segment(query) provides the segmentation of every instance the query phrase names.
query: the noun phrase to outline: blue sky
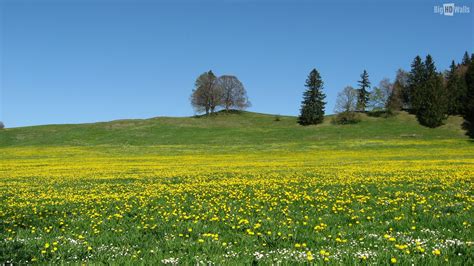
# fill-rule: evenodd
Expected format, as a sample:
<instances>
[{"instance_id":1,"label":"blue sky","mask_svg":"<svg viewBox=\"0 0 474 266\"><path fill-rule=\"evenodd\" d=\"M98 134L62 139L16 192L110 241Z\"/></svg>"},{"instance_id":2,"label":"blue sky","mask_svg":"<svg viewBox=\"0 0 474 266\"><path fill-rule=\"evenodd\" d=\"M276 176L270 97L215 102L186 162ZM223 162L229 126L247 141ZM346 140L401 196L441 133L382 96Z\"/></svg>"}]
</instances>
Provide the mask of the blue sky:
<instances>
[{"instance_id":1,"label":"blue sky","mask_svg":"<svg viewBox=\"0 0 474 266\"><path fill-rule=\"evenodd\" d=\"M453 3L470 6L471 14L455 14L453 18L433 13L433 5L442 5L442 1L342 1L140 1L83 0L47 1L0 0L0 40L1 86L0 119L7 127L59 123L78 123L130 118L147 118L157 116L187 116L195 114L188 101L196 76L211 68L217 75L234 74L243 82L252 103L250 111L294 115L298 113L306 76L312 68L318 68L324 81L327 97L327 113L332 113L337 93L348 85L356 86L360 73L366 68L374 85L385 77L393 78L398 68L408 69L413 58L417 55L432 54L439 70L447 69L452 58L459 61L466 50L473 52L473 11L472 1Z\"/></svg>"}]
</instances>

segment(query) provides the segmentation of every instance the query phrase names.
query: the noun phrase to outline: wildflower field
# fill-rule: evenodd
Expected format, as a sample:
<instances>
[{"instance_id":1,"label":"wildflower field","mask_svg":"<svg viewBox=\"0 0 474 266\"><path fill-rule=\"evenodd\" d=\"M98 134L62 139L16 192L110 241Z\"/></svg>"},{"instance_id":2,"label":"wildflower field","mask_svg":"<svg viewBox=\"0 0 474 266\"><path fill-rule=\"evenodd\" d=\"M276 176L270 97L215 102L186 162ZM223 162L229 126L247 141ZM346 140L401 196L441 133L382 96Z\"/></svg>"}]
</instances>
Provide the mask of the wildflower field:
<instances>
[{"instance_id":1,"label":"wildflower field","mask_svg":"<svg viewBox=\"0 0 474 266\"><path fill-rule=\"evenodd\" d=\"M206 145L82 146L63 145L53 146L6 146L0 149L0 262L29 263L54 263L79 262L102 263L191 264L392 264L438 265L443 264L474 265L474 149L471 142L462 138L447 139L396 139L372 140L352 139L303 142L244 144Z\"/></svg>"}]
</instances>

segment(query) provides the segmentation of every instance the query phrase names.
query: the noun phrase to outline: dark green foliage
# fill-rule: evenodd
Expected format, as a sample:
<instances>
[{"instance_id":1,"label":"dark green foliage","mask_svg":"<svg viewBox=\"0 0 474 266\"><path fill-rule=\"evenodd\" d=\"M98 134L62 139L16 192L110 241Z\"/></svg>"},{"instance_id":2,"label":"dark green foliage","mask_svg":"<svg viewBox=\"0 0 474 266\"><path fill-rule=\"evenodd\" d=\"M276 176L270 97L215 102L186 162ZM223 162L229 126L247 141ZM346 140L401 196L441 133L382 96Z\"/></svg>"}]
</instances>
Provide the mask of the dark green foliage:
<instances>
[{"instance_id":1,"label":"dark green foliage","mask_svg":"<svg viewBox=\"0 0 474 266\"><path fill-rule=\"evenodd\" d=\"M357 110L360 111L365 111L367 104L369 100L369 94L368 89L370 88L370 84L368 72L364 70L360 77L361 77L361 81L358 81L359 86L358 93Z\"/></svg>"},{"instance_id":2,"label":"dark green foliage","mask_svg":"<svg viewBox=\"0 0 474 266\"><path fill-rule=\"evenodd\" d=\"M464 118L463 128L467 130L466 134L470 137L474 139L474 61L471 61L465 76L465 80L467 87L466 96L464 102L463 118Z\"/></svg>"},{"instance_id":3,"label":"dark green foliage","mask_svg":"<svg viewBox=\"0 0 474 266\"><path fill-rule=\"evenodd\" d=\"M4 125L3 122L0 121L0 130L3 129L4 129Z\"/></svg>"},{"instance_id":4,"label":"dark green foliage","mask_svg":"<svg viewBox=\"0 0 474 266\"><path fill-rule=\"evenodd\" d=\"M349 124L355 124L360 122L361 120L360 115L354 112L342 112L340 113L339 113L330 121L334 124L342 124L340 125Z\"/></svg>"},{"instance_id":5,"label":"dark green foliage","mask_svg":"<svg viewBox=\"0 0 474 266\"><path fill-rule=\"evenodd\" d=\"M433 128L442 125L447 115L447 95L443 83L442 76L436 72L436 68L431 56L429 54L426 58L424 63L420 62L422 59L417 56L412 65L412 69L410 73L410 83L412 95L412 100L413 108L417 118L421 125Z\"/></svg>"},{"instance_id":6,"label":"dark green foliage","mask_svg":"<svg viewBox=\"0 0 474 266\"><path fill-rule=\"evenodd\" d=\"M447 108L445 90L443 86L443 81L441 75L435 75L427 80L424 91L422 96L424 99L422 105L418 107L416 115L418 120L420 124L429 127L434 128L442 125L447 116Z\"/></svg>"},{"instance_id":7,"label":"dark green foliage","mask_svg":"<svg viewBox=\"0 0 474 266\"><path fill-rule=\"evenodd\" d=\"M418 94L422 91L422 86L425 81L425 66L420 56L416 56L411 65L411 70L408 76L408 88L407 98L410 103L410 110L412 113L416 113L416 107L420 105L419 101L421 97L420 98Z\"/></svg>"},{"instance_id":8,"label":"dark green foliage","mask_svg":"<svg viewBox=\"0 0 474 266\"><path fill-rule=\"evenodd\" d=\"M446 77L446 88L448 95L448 113L451 115L458 115L462 113L463 106L463 102L466 96L466 85L465 80L454 61L454 59L451 64L450 69Z\"/></svg>"},{"instance_id":9,"label":"dark green foliage","mask_svg":"<svg viewBox=\"0 0 474 266\"><path fill-rule=\"evenodd\" d=\"M392 110L389 109L385 110L373 110L365 113L369 117L386 118L388 118L397 115L397 112L396 112Z\"/></svg>"},{"instance_id":10,"label":"dark green foliage","mask_svg":"<svg viewBox=\"0 0 474 266\"><path fill-rule=\"evenodd\" d=\"M315 68L310 73L306 81L305 85L307 88L303 95L303 99L299 117L298 118L298 123L302 125L313 125L318 124L323 122L324 118L325 104L324 100L326 96L323 92L323 82L319 73Z\"/></svg>"},{"instance_id":11,"label":"dark green foliage","mask_svg":"<svg viewBox=\"0 0 474 266\"><path fill-rule=\"evenodd\" d=\"M471 59L467 51L466 51L463 56L462 63L462 65L469 66L471 62Z\"/></svg>"}]
</instances>

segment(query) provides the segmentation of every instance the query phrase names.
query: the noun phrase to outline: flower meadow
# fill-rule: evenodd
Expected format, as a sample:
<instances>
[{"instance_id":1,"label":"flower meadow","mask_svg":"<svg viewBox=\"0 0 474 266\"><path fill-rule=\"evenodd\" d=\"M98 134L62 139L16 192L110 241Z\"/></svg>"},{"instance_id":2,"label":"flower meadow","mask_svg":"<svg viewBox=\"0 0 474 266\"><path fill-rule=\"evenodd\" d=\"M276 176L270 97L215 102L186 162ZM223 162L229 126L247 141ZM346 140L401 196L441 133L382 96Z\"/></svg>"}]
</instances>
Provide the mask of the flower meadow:
<instances>
[{"instance_id":1,"label":"flower meadow","mask_svg":"<svg viewBox=\"0 0 474 266\"><path fill-rule=\"evenodd\" d=\"M223 152L219 146L170 146L136 147L132 146L56 147L16 147L0 149L0 262L25 264L36 263L100 263L188 265L257 264L361 264L400 264L405 265L474 264L474 148L464 140L411 140L371 141L351 140L302 147L296 144L229 146Z\"/></svg>"}]
</instances>

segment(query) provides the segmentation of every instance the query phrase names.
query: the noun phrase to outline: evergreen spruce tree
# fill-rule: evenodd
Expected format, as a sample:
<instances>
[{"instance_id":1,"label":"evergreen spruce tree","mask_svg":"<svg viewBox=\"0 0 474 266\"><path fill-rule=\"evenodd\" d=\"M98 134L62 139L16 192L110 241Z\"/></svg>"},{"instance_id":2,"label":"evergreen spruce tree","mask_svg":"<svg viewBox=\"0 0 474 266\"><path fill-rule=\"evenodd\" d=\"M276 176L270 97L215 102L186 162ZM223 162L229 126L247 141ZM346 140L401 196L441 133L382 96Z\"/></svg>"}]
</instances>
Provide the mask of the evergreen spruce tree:
<instances>
[{"instance_id":1,"label":"evergreen spruce tree","mask_svg":"<svg viewBox=\"0 0 474 266\"><path fill-rule=\"evenodd\" d=\"M466 95L466 86L465 82L464 77L460 76L457 66L453 60L446 78L447 79L446 88L448 96L448 115L460 115L462 111L463 106L463 102Z\"/></svg>"},{"instance_id":2,"label":"evergreen spruce tree","mask_svg":"<svg viewBox=\"0 0 474 266\"><path fill-rule=\"evenodd\" d=\"M467 51L466 51L463 56L462 63L462 65L469 66L471 61L471 59Z\"/></svg>"},{"instance_id":3,"label":"evergreen spruce tree","mask_svg":"<svg viewBox=\"0 0 474 266\"><path fill-rule=\"evenodd\" d=\"M370 84L368 72L364 70L360 77L361 77L361 81L358 81L359 86L358 93L357 110L360 111L365 111L369 97L369 93L368 89L370 88Z\"/></svg>"},{"instance_id":4,"label":"evergreen spruce tree","mask_svg":"<svg viewBox=\"0 0 474 266\"><path fill-rule=\"evenodd\" d=\"M416 97L416 116L420 124L432 128L442 125L447 115L447 99L442 77L437 71L432 57L428 55L425 60L424 64L425 68L423 74L422 82L415 93Z\"/></svg>"},{"instance_id":5,"label":"evergreen spruce tree","mask_svg":"<svg viewBox=\"0 0 474 266\"><path fill-rule=\"evenodd\" d=\"M466 134L472 138L474 138L474 59L470 64L466 73L465 80L467 87L466 96L464 99L464 103L463 114L464 120L463 127L467 130Z\"/></svg>"},{"instance_id":6,"label":"evergreen spruce tree","mask_svg":"<svg viewBox=\"0 0 474 266\"><path fill-rule=\"evenodd\" d=\"M426 69L425 71L425 66L420 56L416 56L413 61L411 65L411 70L408 76L408 88L407 97L410 104L410 113L416 113L417 108L421 105L420 101L422 97L421 96L421 92L423 91L422 86L424 85L425 75Z\"/></svg>"},{"instance_id":7,"label":"evergreen spruce tree","mask_svg":"<svg viewBox=\"0 0 474 266\"><path fill-rule=\"evenodd\" d=\"M307 88L303 95L303 99L299 117L298 118L298 123L302 125L312 125L322 123L324 118L325 104L324 100L326 96L323 92L323 82L319 73L315 68L310 73L306 81L305 87Z\"/></svg>"}]
</instances>

